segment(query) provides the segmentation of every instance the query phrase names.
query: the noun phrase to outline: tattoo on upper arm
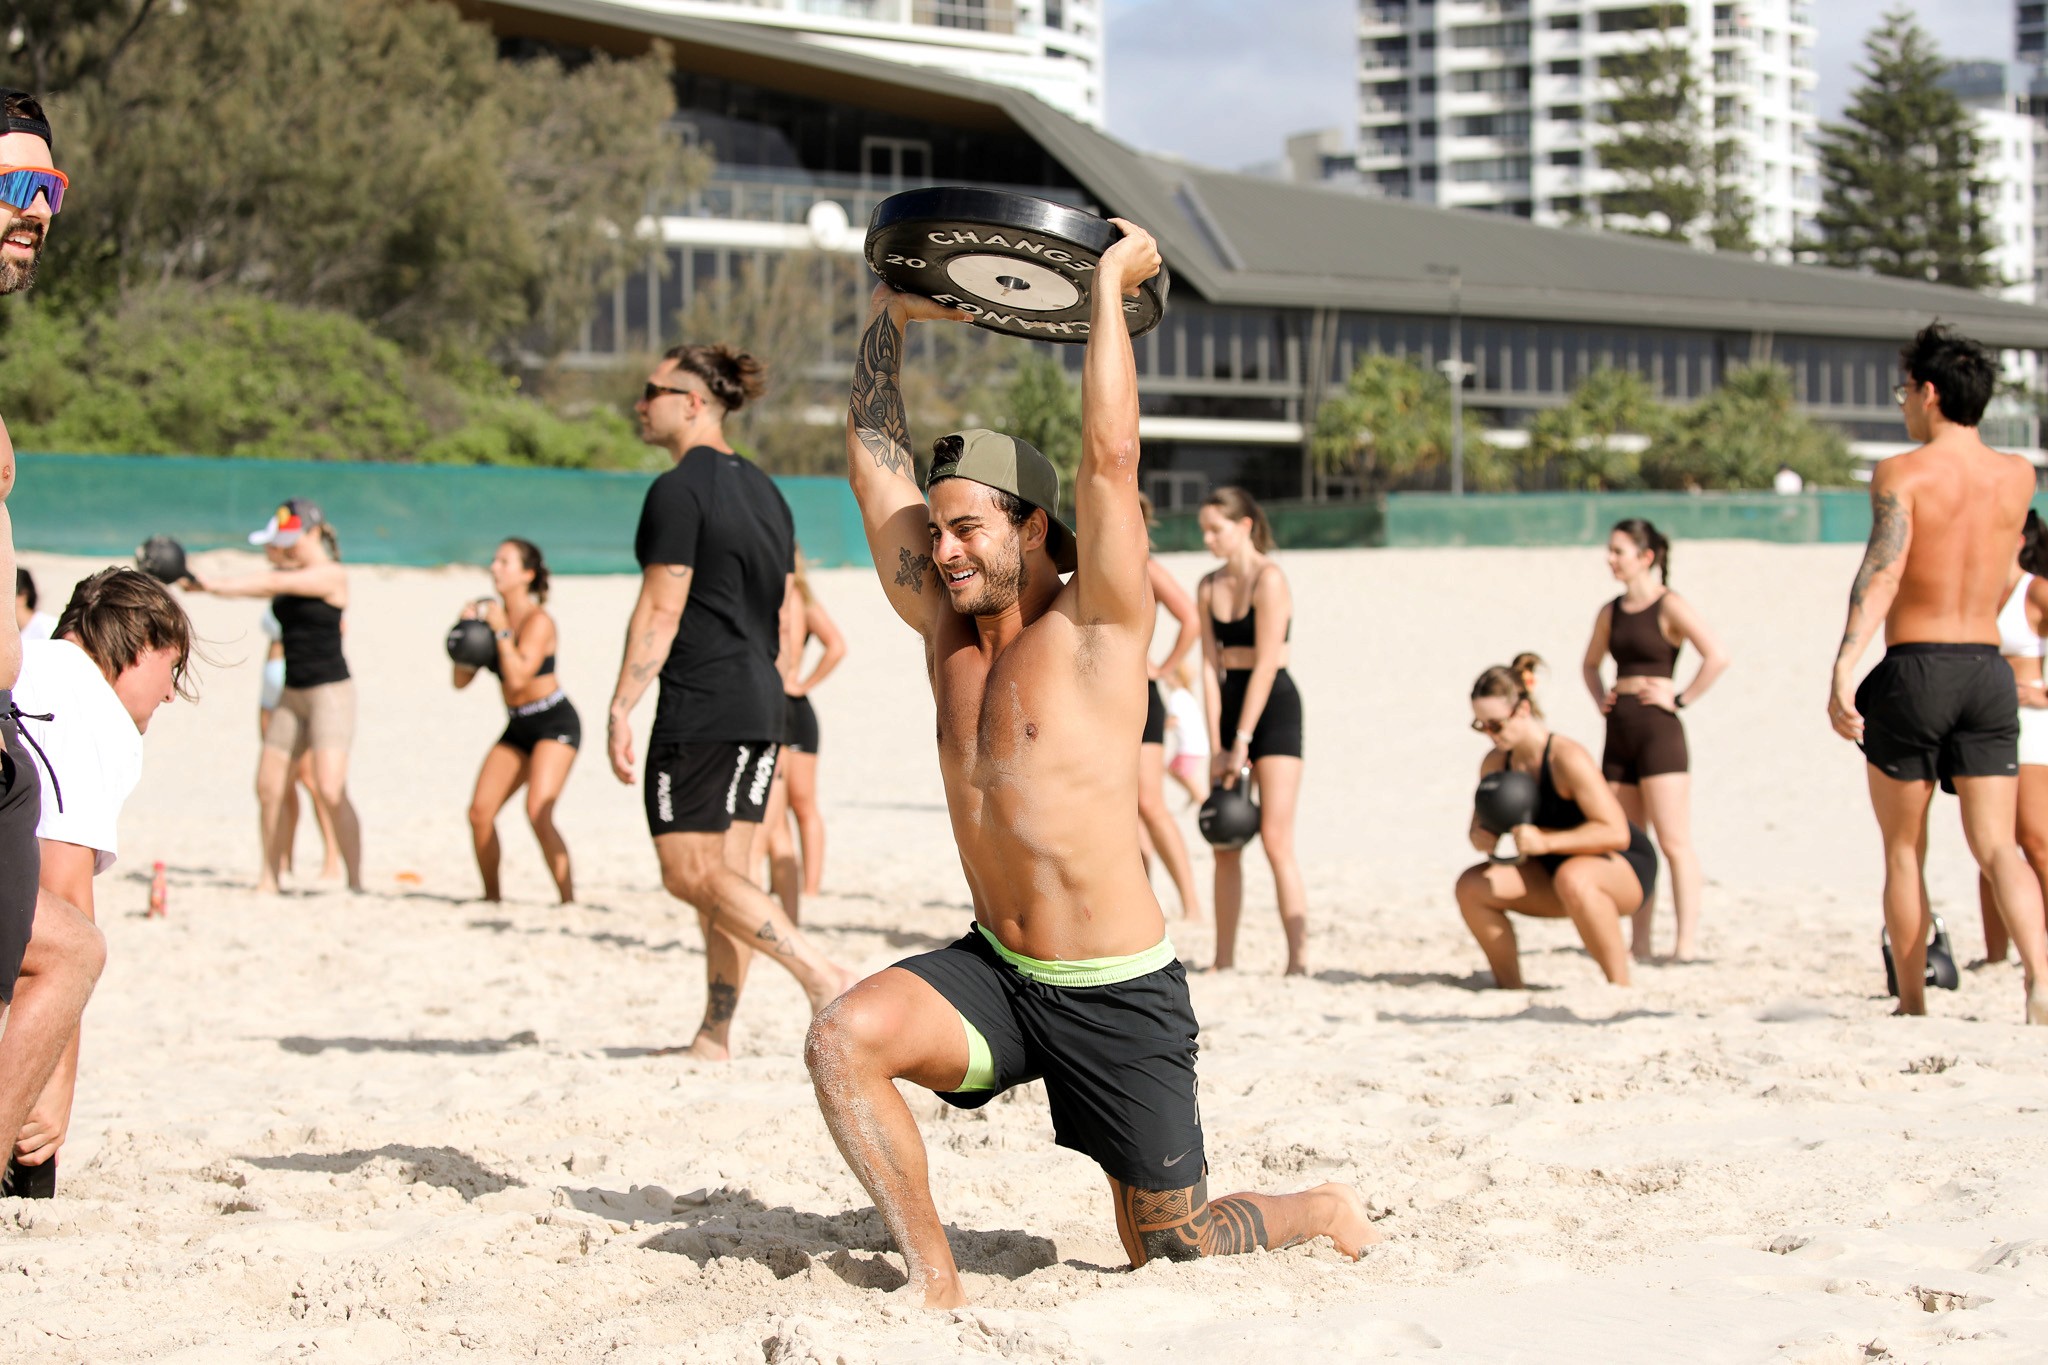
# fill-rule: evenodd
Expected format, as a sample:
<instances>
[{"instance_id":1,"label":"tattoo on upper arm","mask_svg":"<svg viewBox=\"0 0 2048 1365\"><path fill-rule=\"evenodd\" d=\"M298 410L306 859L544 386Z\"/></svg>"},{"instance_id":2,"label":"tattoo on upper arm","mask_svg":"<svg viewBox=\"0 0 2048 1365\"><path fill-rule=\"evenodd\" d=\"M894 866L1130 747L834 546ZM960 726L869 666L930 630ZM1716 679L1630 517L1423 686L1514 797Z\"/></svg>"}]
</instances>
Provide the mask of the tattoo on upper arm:
<instances>
[{"instance_id":1,"label":"tattoo on upper arm","mask_svg":"<svg viewBox=\"0 0 2048 1365\"><path fill-rule=\"evenodd\" d=\"M856 363L850 405L855 432L878 466L910 478L914 469L903 401L897 379L900 370L902 331L886 311L875 318L864 336Z\"/></svg>"},{"instance_id":2,"label":"tattoo on upper arm","mask_svg":"<svg viewBox=\"0 0 2048 1365\"><path fill-rule=\"evenodd\" d=\"M1184 1261L1210 1256L1239 1254L1270 1245L1260 1209L1247 1199L1232 1197L1208 1201L1205 1180L1189 1188L1166 1191L1145 1190L1119 1183L1114 1187L1121 1221L1135 1234L1145 1259Z\"/></svg>"},{"instance_id":3,"label":"tattoo on upper arm","mask_svg":"<svg viewBox=\"0 0 2048 1365\"><path fill-rule=\"evenodd\" d=\"M1859 642L1869 623L1859 623L1853 619L1864 604L1870 587L1878 575L1895 564L1903 552L1910 529L1910 518L1895 492L1885 491L1872 495L1873 524L1865 554L1852 585L1850 597L1851 620L1845 629L1842 641L1844 650Z\"/></svg>"},{"instance_id":4,"label":"tattoo on upper arm","mask_svg":"<svg viewBox=\"0 0 2048 1365\"><path fill-rule=\"evenodd\" d=\"M900 587L907 587L915 593L920 594L933 573L933 562L928 555L915 554L907 548L899 547L899 566L894 578L895 584Z\"/></svg>"}]
</instances>

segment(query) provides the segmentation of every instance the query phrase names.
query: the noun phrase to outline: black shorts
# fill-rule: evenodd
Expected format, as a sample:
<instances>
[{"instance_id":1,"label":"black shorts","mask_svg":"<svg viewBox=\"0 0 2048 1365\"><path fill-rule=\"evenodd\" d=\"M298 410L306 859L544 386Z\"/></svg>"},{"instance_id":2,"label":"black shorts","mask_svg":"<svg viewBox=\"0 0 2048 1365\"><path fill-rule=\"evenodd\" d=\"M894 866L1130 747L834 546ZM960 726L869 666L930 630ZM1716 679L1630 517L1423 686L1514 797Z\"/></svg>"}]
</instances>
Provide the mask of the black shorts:
<instances>
[{"instance_id":1,"label":"black shorts","mask_svg":"<svg viewBox=\"0 0 2048 1365\"><path fill-rule=\"evenodd\" d=\"M1630 823L1630 843L1627 849L1606 856L1622 858L1630 867L1642 889L1642 904L1648 904L1654 893L1657 878L1658 858L1646 830ZM1569 857L1586 855L1547 854L1537 856L1531 860L1542 866L1554 877L1557 870Z\"/></svg>"},{"instance_id":2,"label":"black shorts","mask_svg":"<svg viewBox=\"0 0 2048 1365\"><path fill-rule=\"evenodd\" d=\"M651 741L645 772L644 797L650 834L723 832L736 822L759 824L763 818L778 755L779 744L770 741L690 743Z\"/></svg>"},{"instance_id":3,"label":"black shorts","mask_svg":"<svg viewBox=\"0 0 2048 1365\"><path fill-rule=\"evenodd\" d=\"M1862 748L1868 761L1896 781L1922 781L1964 777L2017 776L2019 723L2014 674L1996 646L1911 643L1892 646L1858 688L1854 701L1866 724Z\"/></svg>"},{"instance_id":4,"label":"black shorts","mask_svg":"<svg viewBox=\"0 0 2048 1365\"><path fill-rule=\"evenodd\" d=\"M545 741L559 742L580 749L582 730L579 714L563 692L558 690L546 698L511 710L506 728L496 742L530 756L538 743Z\"/></svg>"},{"instance_id":5,"label":"black shorts","mask_svg":"<svg viewBox=\"0 0 2048 1365\"><path fill-rule=\"evenodd\" d=\"M1644 703L1634 695L1619 695L1608 715L1602 766L1606 781L1637 786L1643 778L1689 771L1689 751L1683 724L1674 712Z\"/></svg>"},{"instance_id":6,"label":"black shorts","mask_svg":"<svg viewBox=\"0 0 2048 1365\"><path fill-rule=\"evenodd\" d=\"M819 752L820 732L815 709L808 696L785 697L785 725L781 746L789 751L814 755Z\"/></svg>"},{"instance_id":7,"label":"black shorts","mask_svg":"<svg viewBox=\"0 0 2048 1365\"><path fill-rule=\"evenodd\" d=\"M1000 957L976 928L951 946L896 963L932 985L986 1040L995 1071L991 1089L941 1094L940 1098L958 1108L977 1108L1011 1087L1044 1078L1057 1144L1088 1155L1111 1177L1129 1186L1153 1190L1192 1188L1206 1173L1195 1069L1198 1030L1180 961L1127 981L1097 987L1061 988L1031 980Z\"/></svg>"},{"instance_id":8,"label":"black shorts","mask_svg":"<svg viewBox=\"0 0 2048 1365\"><path fill-rule=\"evenodd\" d=\"M1148 680L1148 695L1146 716L1140 745L1163 745L1165 741L1165 731L1167 716L1165 705L1157 682Z\"/></svg>"},{"instance_id":9,"label":"black shorts","mask_svg":"<svg viewBox=\"0 0 2048 1365\"><path fill-rule=\"evenodd\" d=\"M0 1003L10 1004L21 964L33 930L41 858L36 833L40 817L39 775L11 716L11 693L0 689Z\"/></svg>"},{"instance_id":10,"label":"black shorts","mask_svg":"<svg viewBox=\"0 0 2048 1365\"><path fill-rule=\"evenodd\" d=\"M1254 762L1268 756L1303 757L1303 708L1300 695L1287 670L1281 668L1275 676L1269 697L1250 739L1249 756ZM1228 751L1234 744L1246 691L1251 675L1251 670L1228 670L1221 681L1219 728L1223 748Z\"/></svg>"}]
</instances>

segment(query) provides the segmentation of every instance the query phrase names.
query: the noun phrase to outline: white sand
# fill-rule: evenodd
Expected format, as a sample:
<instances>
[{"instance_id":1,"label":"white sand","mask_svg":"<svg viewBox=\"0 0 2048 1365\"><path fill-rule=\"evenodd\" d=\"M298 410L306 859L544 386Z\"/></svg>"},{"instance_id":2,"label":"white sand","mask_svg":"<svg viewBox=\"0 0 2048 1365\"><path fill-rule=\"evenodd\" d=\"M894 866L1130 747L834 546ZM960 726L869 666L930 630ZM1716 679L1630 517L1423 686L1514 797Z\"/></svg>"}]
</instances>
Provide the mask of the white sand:
<instances>
[{"instance_id":1,"label":"white sand","mask_svg":"<svg viewBox=\"0 0 2048 1365\"><path fill-rule=\"evenodd\" d=\"M365 824L370 892L253 897L257 604L191 600L223 668L207 670L203 704L160 712L115 869L99 885L112 959L88 1016L84 1080L55 1203L0 1202L0 1360L387 1361L1518 1360L2039 1361L2048 1351L2048 1037L2021 1029L2017 966L1971 971L1926 1021L1890 1021L1877 956L1877 852L1857 755L1825 726L1824 688L1855 548L1680 545L1677 581L1728 638L1737 666L1688 719L1696 755L1697 831L1710 879L1705 963L1642 970L1635 990L1607 988L1563 922L1525 930L1530 993L1488 994L1449 895L1482 742L1466 730L1465 690L1480 667L1533 647L1558 666L1544 693L1557 728L1596 747L1599 725L1575 675L1594 609L1613 592L1597 550L1292 554L1310 751L1303 839L1318 976L1284 982L1269 882L1254 860L1241 974L1195 979L1213 1191L1354 1182L1389 1240L1355 1266L1325 1246L1125 1274L1101 1175L1053 1144L1037 1086L965 1115L920 1094L938 1200L979 1307L930 1315L885 1297L901 1266L822 1127L799 1060L803 1000L786 975L760 966L740 1007L738 1060L719 1068L644 1055L690 1037L702 1004L695 917L660 891L637 794L614 783L596 746L633 583L621 578L561 582L562 676L593 737L560 809L586 903L557 909L517 805L503 819L510 904L478 905L464 812L476 765L502 723L493 695L448 689L440 635L482 574L357 569L347 645L363 698L353 791ZM821 693L830 891L807 910L828 951L871 970L959 934L970 917L943 813L918 650L864 572L819 577L853 652ZM1931 886L1965 959L1981 955L1973 877L1947 801L1937 808ZM26 555L56 604L87 563ZM170 865L169 919L142 919L152 859ZM1186 958L1205 959L1207 932L1175 928Z\"/></svg>"}]
</instances>

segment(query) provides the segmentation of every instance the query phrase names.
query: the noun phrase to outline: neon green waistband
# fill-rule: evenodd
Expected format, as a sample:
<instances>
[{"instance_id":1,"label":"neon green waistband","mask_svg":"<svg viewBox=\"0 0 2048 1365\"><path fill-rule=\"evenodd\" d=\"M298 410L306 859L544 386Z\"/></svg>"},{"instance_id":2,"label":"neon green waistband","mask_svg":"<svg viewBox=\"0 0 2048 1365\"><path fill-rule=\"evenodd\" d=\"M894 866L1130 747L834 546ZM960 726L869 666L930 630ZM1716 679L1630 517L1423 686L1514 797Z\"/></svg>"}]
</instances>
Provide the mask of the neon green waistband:
<instances>
[{"instance_id":1,"label":"neon green waistband","mask_svg":"<svg viewBox=\"0 0 2048 1365\"><path fill-rule=\"evenodd\" d=\"M975 926L1001 959L1032 981L1051 986L1066 988L1094 987L1121 983L1157 971L1174 961L1176 954L1170 940L1165 938L1151 948L1133 954L1075 961L1044 961L1017 953L1003 945L988 929L977 921Z\"/></svg>"}]
</instances>

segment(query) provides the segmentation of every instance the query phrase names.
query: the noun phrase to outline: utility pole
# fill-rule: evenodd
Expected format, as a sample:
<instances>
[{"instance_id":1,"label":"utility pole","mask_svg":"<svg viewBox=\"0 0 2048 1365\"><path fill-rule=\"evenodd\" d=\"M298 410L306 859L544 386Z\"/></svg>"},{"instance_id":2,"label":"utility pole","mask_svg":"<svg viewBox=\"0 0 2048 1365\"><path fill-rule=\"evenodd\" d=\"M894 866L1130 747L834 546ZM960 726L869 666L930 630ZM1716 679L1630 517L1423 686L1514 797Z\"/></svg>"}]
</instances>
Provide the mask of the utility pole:
<instances>
[{"instance_id":1,"label":"utility pole","mask_svg":"<svg viewBox=\"0 0 2048 1365\"><path fill-rule=\"evenodd\" d=\"M1451 388L1451 491L1454 496L1464 493L1464 440L1462 395L1464 380L1471 370L1463 361L1461 332L1462 310L1462 276L1460 267L1432 264L1425 267L1428 274L1449 278L1451 304L1449 344L1450 356L1439 363L1438 369L1449 379Z\"/></svg>"}]
</instances>

